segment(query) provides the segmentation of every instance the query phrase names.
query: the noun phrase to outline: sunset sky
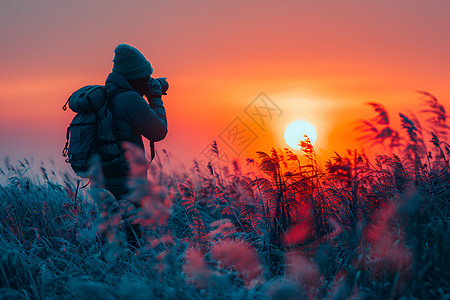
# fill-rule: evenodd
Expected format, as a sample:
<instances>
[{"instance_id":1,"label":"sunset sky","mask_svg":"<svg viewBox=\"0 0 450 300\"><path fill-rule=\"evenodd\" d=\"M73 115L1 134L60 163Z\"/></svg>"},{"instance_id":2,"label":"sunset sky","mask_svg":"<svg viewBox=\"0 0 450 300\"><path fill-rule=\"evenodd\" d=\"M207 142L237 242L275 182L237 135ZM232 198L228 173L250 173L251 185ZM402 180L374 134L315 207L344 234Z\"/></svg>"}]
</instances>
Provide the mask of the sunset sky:
<instances>
[{"instance_id":1,"label":"sunset sky","mask_svg":"<svg viewBox=\"0 0 450 300\"><path fill-rule=\"evenodd\" d=\"M70 94L83 85L103 84L112 67L115 45L127 43L139 49L153 65L155 77L168 77L170 88L163 100L167 111L169 132L165 140L156 144L158 150L165 149L176 159L188 166L214 139L227 151L243 158L253 156L257 150L269 151L271 147L286 148L283 138L285 126L296 120L307 120L316 127L319 136L315 145L318 152L325 155L355 146L354 120L372 117L372 112L365 102L372 101L384 103L396 123L398 112L420 111L420 98L415 90L425 90L435 95L449 109L450 103L450 1L385 0L295 1L128 1L2 0L0 6L1 67L0 72L0 154L18 159L26 157L62 162L61 151L64 145L66 128L74 114L60 109ZM236 124L250 133L248 143L240 146L225 144L230 129ZM271 118L266 118L262 127L252 116L252 110L259 100L274 105Z\"/></svg>"}]
</instances>

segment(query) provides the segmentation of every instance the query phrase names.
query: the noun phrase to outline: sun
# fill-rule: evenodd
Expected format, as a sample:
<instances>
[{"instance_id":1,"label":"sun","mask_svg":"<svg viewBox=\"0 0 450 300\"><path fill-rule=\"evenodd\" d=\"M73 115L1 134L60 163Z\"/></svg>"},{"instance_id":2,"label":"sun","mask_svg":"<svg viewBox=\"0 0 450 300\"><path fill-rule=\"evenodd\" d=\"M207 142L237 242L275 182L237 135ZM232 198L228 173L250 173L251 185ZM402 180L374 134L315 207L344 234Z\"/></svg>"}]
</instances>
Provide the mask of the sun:
<instances>
[{"instance_id":1,"label":"sun","mask_svg":"<svg viewBox=\"0 0 450 300\"><path fill-rule=\"evenodd\" d=\"M285 140L289 147L293 149L300 150L299 142L305 139L304 135L306 135L310 140L313 145L317 138L317 133L313 125L307 121L299 120L300 121L295 121L289 124L286 129L284 135Z\"/></svg>"}]
</instances>

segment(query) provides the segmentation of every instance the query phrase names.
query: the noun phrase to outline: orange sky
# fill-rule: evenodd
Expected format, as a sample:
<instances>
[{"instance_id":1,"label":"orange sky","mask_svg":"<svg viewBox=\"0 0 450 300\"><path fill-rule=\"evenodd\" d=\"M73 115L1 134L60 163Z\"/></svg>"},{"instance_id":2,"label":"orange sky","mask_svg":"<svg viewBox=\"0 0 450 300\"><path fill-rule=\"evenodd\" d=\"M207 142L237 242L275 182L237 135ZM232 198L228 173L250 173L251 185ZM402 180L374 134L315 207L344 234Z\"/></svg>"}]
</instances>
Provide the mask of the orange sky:
<instances>
[{"instance_id":1,"label":"orange sky","mask_svg":"<svg viewBox=\"0 0 450 300\"><path fill-rule=\"evenodd\" d=\"M63 162L60 153L64 143L65 130L74 114L62 111L61 107L72 91L86 84L102 84L111 70L114 47L120 43L128 43L140 49L153 65L155 76L167 76L170 84L169 93L164 99L168 117L169 133L165 141L157 143L157 149L165 149L188 166L213 139L219 142L225 131L238 117L256 136L240 157L254 156L256 150L268 151L272 147L286 147L282 138L285 127L294 120L305 119L314 124L318 131L317 149L330 153L355 146L352 122L362 117L371 117L371 110L363 104L368 101L382 102L389 110L393 120L397 119L397 112L419 111L420 100L414 90L426 90L436 95L445 106L450 107L450 2L445 0L359 1L154 1L26 1L4 0L0 5L1 66L0 71L0 154L19 159L24 156ZM262 129L245 113L245 109L263 91L280 109L282 115L269 120Z\"/></svg>"}]
</instances>

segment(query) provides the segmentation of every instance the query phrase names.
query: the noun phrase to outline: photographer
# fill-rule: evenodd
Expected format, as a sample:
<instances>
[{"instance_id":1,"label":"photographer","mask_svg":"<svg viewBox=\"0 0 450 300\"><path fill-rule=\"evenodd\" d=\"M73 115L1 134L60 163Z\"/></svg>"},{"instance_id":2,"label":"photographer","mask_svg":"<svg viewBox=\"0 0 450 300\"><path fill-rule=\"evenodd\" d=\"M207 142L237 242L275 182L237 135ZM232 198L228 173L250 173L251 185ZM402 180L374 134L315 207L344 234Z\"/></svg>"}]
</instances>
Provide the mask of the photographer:
<instances>
[{"instance_id":1,"label":"photographer","mask_svg":"<svg viewBox=\"0 0 450 300\"><path fill-rule=\"evenodd\" d=\"M166 92L168 85L164 78L155 79L149 76L153 73L151 64L138 49L126 44L120 44L115 48L114 63L112 71L107 78L105 86L110 101L109 105L112 112L115 137L120 147L121 143L125 141L133 143L140 147L144 151L143 137L149 140L153 158L154 154L153 143L164 139L167 133L167 122L165 109L161 97ZM104 175L106 188L119 200L128 193L127 180L129 166L125 161L121 167ZM131 228L126 228L128 241L134 237L127 232L132 228L140 236L139 227L131 224ZM146 102L143 96L147 98Z\"/></svg>"}]
</instances>

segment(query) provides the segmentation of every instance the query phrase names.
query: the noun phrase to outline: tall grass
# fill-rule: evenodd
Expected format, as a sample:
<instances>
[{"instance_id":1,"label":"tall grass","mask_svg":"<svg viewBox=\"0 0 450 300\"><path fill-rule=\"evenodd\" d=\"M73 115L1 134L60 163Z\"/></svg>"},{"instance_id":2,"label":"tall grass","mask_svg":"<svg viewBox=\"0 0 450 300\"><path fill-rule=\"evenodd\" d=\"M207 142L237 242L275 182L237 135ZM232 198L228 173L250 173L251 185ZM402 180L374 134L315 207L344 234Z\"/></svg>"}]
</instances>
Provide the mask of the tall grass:
<instances>
[{"instance_id":1,"label":"tall grass","mask_svg":"<svg viewBox=\"0 0 450 300\"><path fill-rule=\"evenodd\" d=\"M131 169L129 184L132 191L124 200L118 201L102 187L102 177L97 168L92 170L92 183L86 187L69 173L58 173L42 165L39 173L32 173L32 163L26 160L13 163L6 159L1 169L0 204L1 225L0 230L0 299L190 299L200 297L210 299L343 299L347 298L390 299L402 298L445 299L450 295L449 218L449 154L445 109L432 94L420 92L424 99L422 113L427 115L427 124L422 126L414 115L400 114L402 129L392 128L386 109L380 104L370 103L377 116L360 122L361 138L372 147L381 146L385 154L369 159L363 149L349 150L344 154L337 153L320 168L311 143L307 140L301 144L304 156L300 156L288 149L259 152L258 168L246 174L236 160L231 166L209 164L204 167L195 162L191 171L173 171L167 152L150 166L150 180L139 177L140 169L148 167L144 156L131 145L126 146ZM127 247L123 226L125 222L141 223L143 233L138 250ZM210 150L218 156L220 150L214 142Z\"/></svg>"}]
</instances>

